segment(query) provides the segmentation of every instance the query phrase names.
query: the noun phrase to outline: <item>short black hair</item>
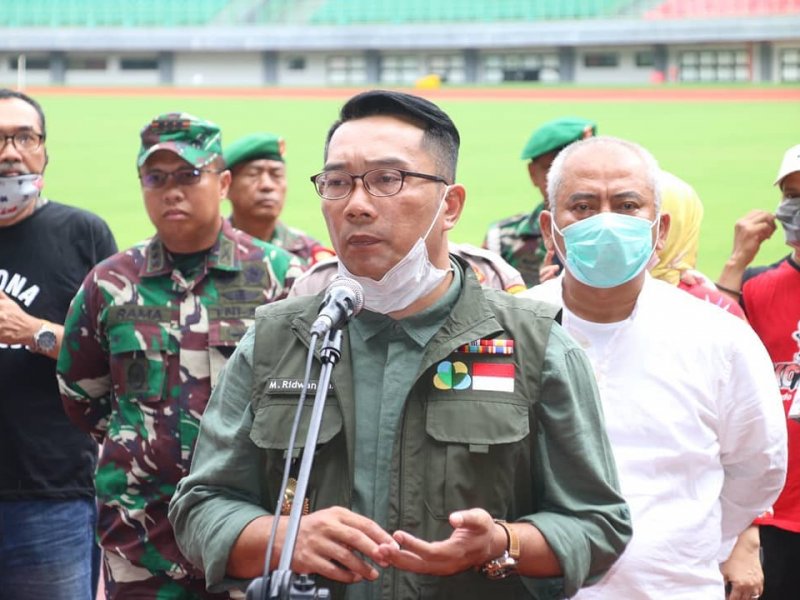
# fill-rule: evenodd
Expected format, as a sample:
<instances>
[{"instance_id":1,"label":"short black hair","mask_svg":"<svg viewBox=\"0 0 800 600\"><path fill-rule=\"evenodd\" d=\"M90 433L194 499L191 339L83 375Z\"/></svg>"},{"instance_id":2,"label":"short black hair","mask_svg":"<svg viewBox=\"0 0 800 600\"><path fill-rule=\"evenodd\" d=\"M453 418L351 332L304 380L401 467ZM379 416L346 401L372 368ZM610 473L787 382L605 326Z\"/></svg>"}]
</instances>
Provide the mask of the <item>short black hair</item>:
<instances>
[{"instance_id":1,"label":"short black hair","mask_svg":"<svg viewBox=\"0 0 800 600\"><path fill-rule=\"evenodd\" d=\"M327 159L329 143L335 131L345 122L373 116L383 115L396 117L410 122L424 130L422 144L431 151L441 172L439 174L451 183L455 181L456 167L460 142L460 137L457 129L450 117L435 104L421 97L397 91L383 90L371 90L359 94L349 99L341 108L338 119L329 130L325 145L325 158Z\"/></svg>"},{"instance_id":2,"label":"short black hair","mask_svg":"<svg viewBox=\"0 0 800 600\"><path fill-rule=\"evenodd\" d=\"M32 106L36 111L40 119L41 129L41 134L43 138L46 138L46 123L44 111L41 106L36 100L24 93L7 88L0 88L0 100L14 98L22 100Z\"/></svg>"}]
</instances>

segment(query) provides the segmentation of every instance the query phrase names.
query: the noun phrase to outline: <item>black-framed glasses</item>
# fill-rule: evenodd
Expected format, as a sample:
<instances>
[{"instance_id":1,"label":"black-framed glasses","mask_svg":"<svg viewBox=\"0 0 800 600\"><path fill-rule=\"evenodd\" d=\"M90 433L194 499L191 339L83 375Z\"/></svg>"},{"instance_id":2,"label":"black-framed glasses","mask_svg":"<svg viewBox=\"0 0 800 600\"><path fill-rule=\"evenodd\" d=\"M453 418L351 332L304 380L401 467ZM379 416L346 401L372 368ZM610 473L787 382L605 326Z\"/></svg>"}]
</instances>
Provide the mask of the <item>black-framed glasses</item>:
<instances>
[{"instance_id":1,"label":"black-framed glasses","mask_svg":"<svg viewBox=\"0 0 800 600\"><path fill-rule=\"evenodd\" d=\"M189 186L196 185L201 180L203 173L220 173L221 171L215 170L192 168L183 168L171 172L167 172L155 169L139 175L143 187L151 189L156 189L164 187L170 179L174 179L177 186Z\"/></svg>"},{"instance_id":2,"label":"black-framed glasses","mask_svg":"<svg viewBox=\"0 0 800 600\"><path fill-rule=\"evenodd\" d=\"M4 148L10 139L12 143L17 150L23 152L30 152L39 148L44 139L43 135L30 131L19 131L10 135L0 135L3 139L3 143L0 149Z\"/></svg>"},{"instance_id":3,"label":"black-framed glasses","mask_svg":"<svg viewBox=\"0 0 800 600\"><path fill-rule=\"evenodd\" d=\"M356 179L361 179L367 192L373 196L384 197L396 195L401 191L406 177L415 177L442 183L448 185L447 181L439 176L391 168L380 168L367 171L360 175L355 175L341 170L324 171L315 175L310 178L319 196L328 200L335 200L342 199L350 195L354 188Z\"/></svg>"}]
</instances>

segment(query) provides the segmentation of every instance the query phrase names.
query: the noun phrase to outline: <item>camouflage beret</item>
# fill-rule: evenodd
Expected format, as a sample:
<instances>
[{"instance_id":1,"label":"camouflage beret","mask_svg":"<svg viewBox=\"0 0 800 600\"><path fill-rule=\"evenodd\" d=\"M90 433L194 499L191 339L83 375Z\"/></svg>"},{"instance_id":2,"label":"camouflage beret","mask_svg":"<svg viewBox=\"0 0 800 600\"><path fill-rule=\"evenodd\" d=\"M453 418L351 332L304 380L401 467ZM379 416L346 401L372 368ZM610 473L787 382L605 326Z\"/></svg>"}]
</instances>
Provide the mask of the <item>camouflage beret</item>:
<instances>
[{"instance_id":1,"label":"camouflage beret","mask_svg":"<svg viewBox=\"0 0 800 600\"><path fill-rule=\"evenodd\" d=\"M562 148L578 140L594 136L597 132L597 125L593 122L585 119L573 117L568 117L549 121L534 131L522 151L520 158L524 160L531 160L546 153Z\"/></svg>"},{"instance_id":2,"label":"camouflage beret","mask_svg":"<svg viewBox=\"0 0 800 600\"><path fill-rule=\"evenodd\" d=\"M271 133L254 133L238 139L227 147L223 155L228 169L242 162L260 159L268 159L284 162L285 148L285 141L280 137Z\"/></svg>"},{"instance_id":3,"label":"camouflage beret","mask_svg":"<svg viewBox=\"0 0 800 600\"><path fill-rule=\"evenodd\" d=\"M141 167L150 156L160 150L170 151L178 155L184 160L197 168L204 168L222 154L221 133L219 127L215 124L187 113L173 113L160 114L141 130L141 145L137 159L137 166Z\"/></svg>"}]
</instances>

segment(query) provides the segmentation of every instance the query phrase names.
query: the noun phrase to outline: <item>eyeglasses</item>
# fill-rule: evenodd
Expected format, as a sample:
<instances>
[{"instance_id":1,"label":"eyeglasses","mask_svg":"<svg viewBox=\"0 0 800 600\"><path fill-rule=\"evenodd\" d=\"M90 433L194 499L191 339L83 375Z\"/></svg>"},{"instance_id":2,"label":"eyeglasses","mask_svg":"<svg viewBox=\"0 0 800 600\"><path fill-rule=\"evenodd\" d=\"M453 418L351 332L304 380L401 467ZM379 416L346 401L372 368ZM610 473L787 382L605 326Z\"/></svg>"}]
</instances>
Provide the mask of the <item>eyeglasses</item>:
<instances>
[{"instance_id":1,"label":"eyeglasses","mask_svg":"<svg viewBox=\"0 0 800 600\"><path fill-rule=\"evenodd\" d=\"M367 192L376 197L384 197L396 195L401 191L406 177L415 177L447 184L446 180L439 176L397 169L380 168L367 171L361 175L355 175L345 171L334 170L321 172L310 178L319 196L328 200L337 200L347 197L353 191L356 179L361 179Z\"/></svg>"},{"instance_id":2,"label":"eyeglasses","mask_svg":"<svg viewBox=\"0 0 800 600\"><path fill-rule=\"evenodd\" d=\"M3 149L10 139L15 148L21 152L30 152L39 148L44 139L44 135L29 131L20 131L10 135L6 135L0 134L3 139L2 147L0 145L0 150Z\"/></svg>"},{"instance_id":3,"label":"eyeglasses","mask_svg":"<svg viewBox=\"0 0 800 600\"><path fill-rule=\"evenodd\" d=\"M157 170L152 170L140 175L139 178L143 187L151 189L156 189L164 187L171 178L175 181L176 185L181 186L189 186L196 185L201 180L203 173L219 173L222 171L192 168L186 168L168 172Z\"/></svg>"}]
</instances>

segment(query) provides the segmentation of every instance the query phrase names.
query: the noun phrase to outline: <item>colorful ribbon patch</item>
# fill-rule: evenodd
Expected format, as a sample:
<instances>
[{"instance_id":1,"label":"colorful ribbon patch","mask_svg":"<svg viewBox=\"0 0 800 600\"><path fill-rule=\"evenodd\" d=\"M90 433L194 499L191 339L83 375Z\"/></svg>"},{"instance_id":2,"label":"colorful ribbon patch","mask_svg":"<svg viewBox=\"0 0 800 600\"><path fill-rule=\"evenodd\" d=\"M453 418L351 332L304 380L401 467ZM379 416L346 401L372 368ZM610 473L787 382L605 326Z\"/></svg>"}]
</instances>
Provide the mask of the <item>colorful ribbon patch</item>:
<instances>
[{"instance_id":1,"label":"colorful ribbon patch","mask_svg":"<svg viewBox=\"0 0 800 600\"><path fill-rule=\"evenodd\" d=\"M490 354L513 355L514 351L514 340L510 339L480 339L461 346L456 349L457 352L469 354Z\"/></svg>"}]
</instances>

